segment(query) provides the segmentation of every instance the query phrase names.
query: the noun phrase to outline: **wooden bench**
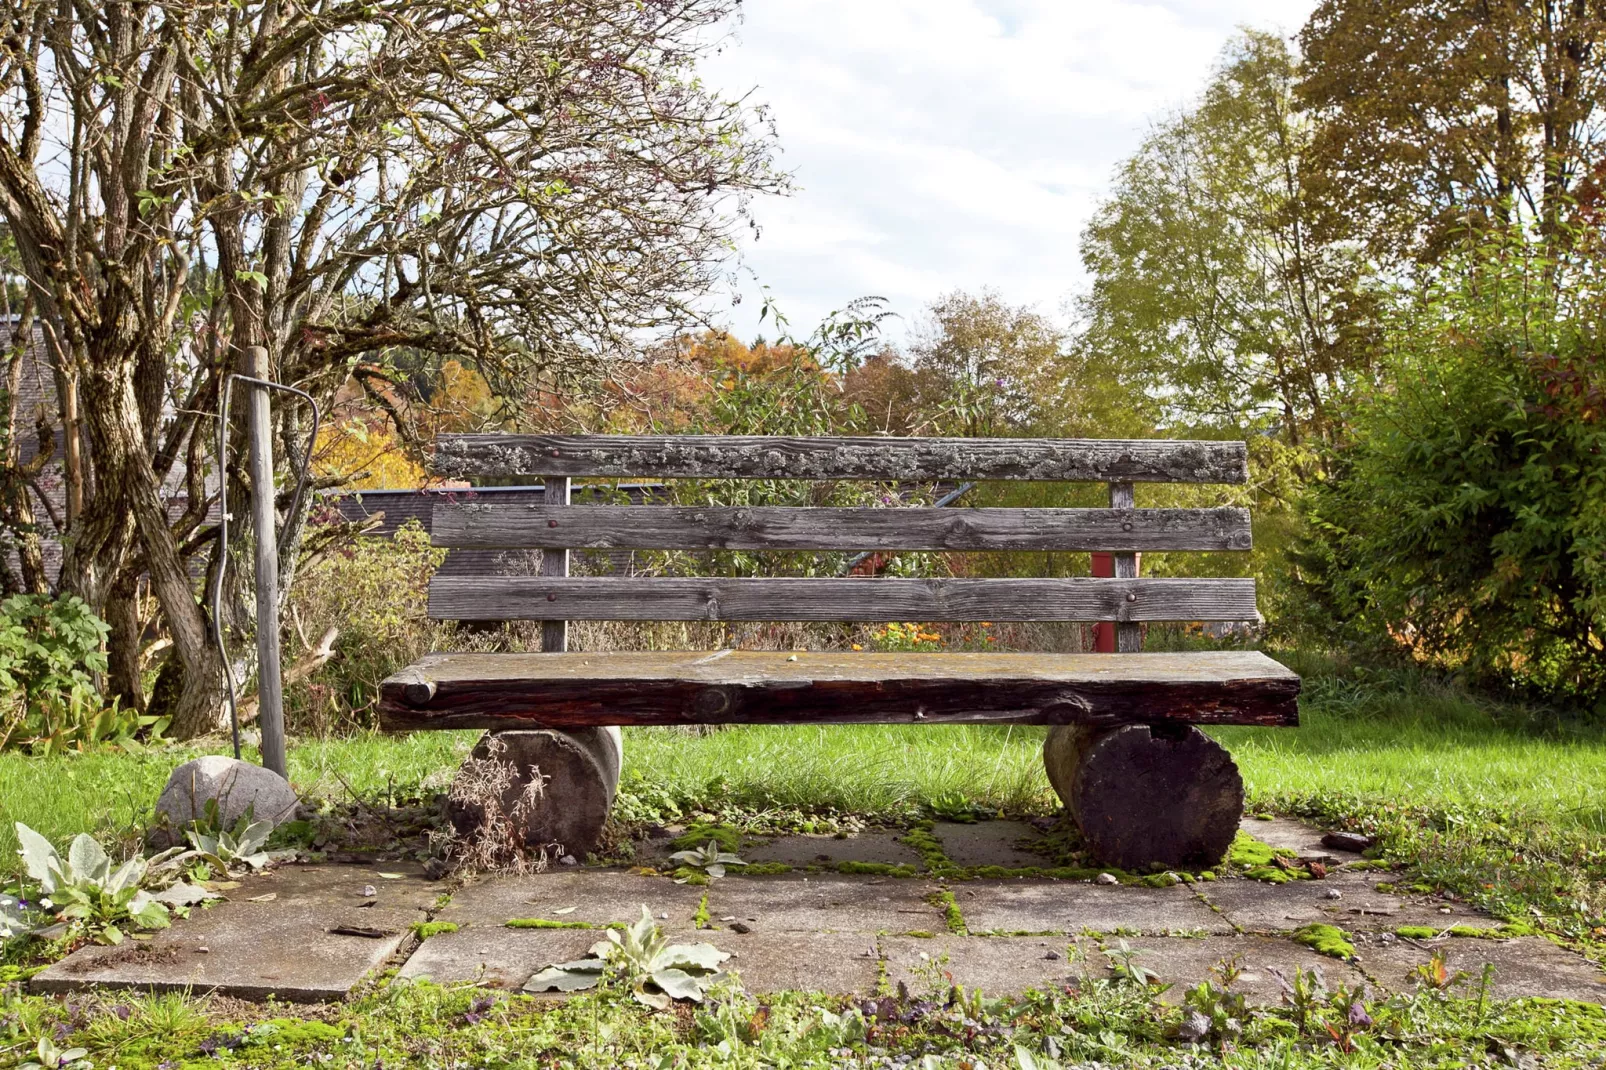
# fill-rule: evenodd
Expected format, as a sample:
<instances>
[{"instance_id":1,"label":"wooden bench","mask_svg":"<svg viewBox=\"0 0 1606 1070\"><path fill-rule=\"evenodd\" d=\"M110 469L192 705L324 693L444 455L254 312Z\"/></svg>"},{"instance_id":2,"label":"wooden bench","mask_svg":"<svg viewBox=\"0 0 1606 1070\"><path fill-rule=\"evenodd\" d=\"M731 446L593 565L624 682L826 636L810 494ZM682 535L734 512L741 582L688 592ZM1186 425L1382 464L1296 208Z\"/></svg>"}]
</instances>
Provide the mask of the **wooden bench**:
<instances>
[{"instance_id":1,"label":"wooden bench","mask_svg":"<svg viewBox=\"0 0 1606 1070\"><path fill-rule=\"evenodd\" d=\"M438 439L434 467L447 477L538 477L547 490L540 506L443 500L432 515L434 544L453 548L542 550L540 576L438 576L430 586L429 613L435 619L544 621L542 653L433 653L383 682L381 725L390 730L473 728L490 730L476 753L498 749L520 768L520 789L538 766L546 791L527 829L527 839L579 855L592 845L604 822L620 770L619 726L805 723L1035 724L1052 726L1044 750L1049 777L1097 858L1127 868L1214 864L1228 848L1242 813L1242 781L1228 753L1195 727L1202 724L1297 725L1298 676L1259 652L1139 653L1146 622L1255 620L1257 613L1253 579L1138 578L1138 552L1250 549L1250 517L1243 508L1136 509L1132 489L1137 482L1243 483L1248 478L1245 444L1220 441L459 435ZM567 620L1114 622L1118 653L567 652ZM1113 551L1114 578L676 578L569 575L569 550L579 548L779 551ZM1110 508L871 508L570 505L571 480L628 478L931 481L962 480L1096 481L1109 484Z\"/></svg>"}]
</instances>

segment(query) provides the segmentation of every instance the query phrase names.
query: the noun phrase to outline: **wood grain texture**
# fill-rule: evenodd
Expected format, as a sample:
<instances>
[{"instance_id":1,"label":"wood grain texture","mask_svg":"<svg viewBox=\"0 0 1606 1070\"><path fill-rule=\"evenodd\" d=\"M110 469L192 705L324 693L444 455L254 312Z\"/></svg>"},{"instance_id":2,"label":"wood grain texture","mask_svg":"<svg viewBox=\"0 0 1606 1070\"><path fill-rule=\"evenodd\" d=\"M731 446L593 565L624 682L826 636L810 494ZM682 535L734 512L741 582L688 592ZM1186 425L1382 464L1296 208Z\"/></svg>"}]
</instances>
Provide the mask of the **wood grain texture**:
<instances>
[{"instance_id":1,"label":"wood grain texture","mask_svg":"<svg viewBox=\"0 0 1606 1070\"><path fill-rule=\"evenodd\" d=\"M528 505L467 501L439 501L433 508L432 541L437 546L467 549L563 548L758 550L1137 551L1247 551L1253 546L1249 510L1236 507L1178 509L721 507Z\"/></svg>"},{"instance_id":2,"label":"wood grain texture","mask_svg":"<svg viewBox=\"0 0 1606 1070\"><path fill-rule=\"evenodd\" d=\"M659 436L461 434L437 437L432 468L449 477L558 475L592 477L926 480L947 479L1012 479L1049 481L1247 483L1247 445L1229 441L730 436L684 435Z\"/></svg>"},{"instance_id":3,"label":"wood grain texture","mask_svg":"<svg viewBox=\"0 0 1606 1070\"><path fill-rule=\"evenodd\" d=\"M918 579L890 578L582 578L437 576L430 585L429 617L452 620L951 621L1236 621L1256 619L1255 580L1235 578L1092 579L1086 578Z\"/></svg>"},{"instance_id":4,"label":"wood grain texture","mask_svg":"<svg viewBox=\"0 0 1606 1070\"><path fill-rule=\"evenodd\" d=\"M712 653L431 654L381 684L381 725L387 730L751 723L938 723L1116 724L1145 723L1296 725L1299 676L1261 653L1238 651L1146 654L841 653L720 651Z\"/></svg>"}]
</instances>

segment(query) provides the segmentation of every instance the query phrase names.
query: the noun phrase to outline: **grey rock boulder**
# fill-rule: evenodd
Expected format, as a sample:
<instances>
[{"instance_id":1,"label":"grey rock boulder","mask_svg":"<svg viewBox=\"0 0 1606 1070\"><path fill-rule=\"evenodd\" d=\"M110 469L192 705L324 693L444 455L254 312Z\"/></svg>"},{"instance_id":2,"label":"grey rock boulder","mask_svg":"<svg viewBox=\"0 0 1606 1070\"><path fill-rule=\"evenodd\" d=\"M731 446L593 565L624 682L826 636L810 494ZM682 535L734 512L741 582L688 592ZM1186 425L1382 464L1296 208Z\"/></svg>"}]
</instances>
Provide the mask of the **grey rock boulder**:
<instances>
[{"instance_id":1,"label":"grey rock boulder","mask_svg":"<svg viewBox=\"0 0 1606 1070\"><path fill-rule=\"evenodd\" d=\"M156 805L151 841L154 846L163 847L184 842L183 832L192 821L204 816L207 801L216 799L222 825L231 826L250 809L254 820L270 820L275 826L295 816L299 800L291 785L275 773L262 767L226 756L209 755L182 764L173 771Z\"/></svg>"}]
</instances>

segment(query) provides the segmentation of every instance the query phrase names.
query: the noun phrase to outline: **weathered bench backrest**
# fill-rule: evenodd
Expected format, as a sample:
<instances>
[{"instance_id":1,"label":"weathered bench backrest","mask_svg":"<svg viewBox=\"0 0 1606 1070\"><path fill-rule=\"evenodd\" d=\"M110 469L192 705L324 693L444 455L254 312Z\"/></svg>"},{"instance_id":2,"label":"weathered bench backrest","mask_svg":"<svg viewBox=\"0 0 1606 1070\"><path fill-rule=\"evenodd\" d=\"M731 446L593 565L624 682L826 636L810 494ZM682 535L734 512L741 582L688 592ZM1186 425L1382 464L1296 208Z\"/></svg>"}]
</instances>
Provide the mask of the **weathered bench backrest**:
<instances>
[{"instance_id":1,"label":"weathered bench backrest","mask_svg":"<svg viewBox=\"0 0 1606 1070\"><path fill-rule=\"evenodd\" d=\"M1226 441L692 436L443 435L436 443L435 470L452 478L517 477L543 479L546 490L541 506L442 500L433 511L433 542L454 549L542 549L542 576L437 577L431 585L429 611L437 619L546 620L544 649L563 650L566 620L885 621L1116 621L1119 650L1139 650L1139 622L1246 620L1256 618L1255 581L1235 578L1137 578L1136 552L1251 549L1250 514L1243 508L1134 509L1134 482L1243 483L1248 478L1246 444ZM742 550L1108 551L1114 553L1115 578L970 579L568 577L568 550L576 548ZM1091 481L1110 484L1110 508L940 508L722 507L569 505L571 479L628 477L902 481L969 480Z\"/></svg>"}]
</instances>

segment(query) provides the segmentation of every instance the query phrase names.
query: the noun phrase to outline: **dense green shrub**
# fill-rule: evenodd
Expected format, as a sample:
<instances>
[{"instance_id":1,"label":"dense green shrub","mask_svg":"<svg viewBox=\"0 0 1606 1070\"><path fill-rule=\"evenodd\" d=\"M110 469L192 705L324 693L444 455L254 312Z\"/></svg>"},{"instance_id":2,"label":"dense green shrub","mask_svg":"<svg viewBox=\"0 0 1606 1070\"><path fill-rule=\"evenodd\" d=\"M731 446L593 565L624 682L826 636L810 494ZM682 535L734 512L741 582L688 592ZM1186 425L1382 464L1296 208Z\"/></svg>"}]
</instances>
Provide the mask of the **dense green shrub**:
<instances>
[{"instance_id":1,"label":"dense green shrub","mask_svg":"<svg viewBox=\"0 0 1606 1070\"><path fill-rule=\"evenodd\" d=\"M109 626L73 595L54 599L38 595L16 595L0 603L0 739L0 749L24 747L45 753L110 741L126 741L144 726L159 735L162 724L103 700L96 678L108 667L102 645Z\"/></svg>"},{"instance_id":2,"label":"dense green shrub","mask_svg":"<svg viewBox=\"0 0 1606 1070\"><path fill-rule=\"evenodd\" d=\"M1386 382L1357 405L1351 440L1332 457L1331 477L1311 485L1306 500L1307 535L1298 558L1316 610L1351 642L1391 647L1477 677L1493 678L1558 697L1606 703L1606 365L1596 305L1581 284L1565 300L1550 274L1564 269L1500 249L1453 267L1431 299L1401 311L1389 326Z\"/></svg>"}]
</instances>

